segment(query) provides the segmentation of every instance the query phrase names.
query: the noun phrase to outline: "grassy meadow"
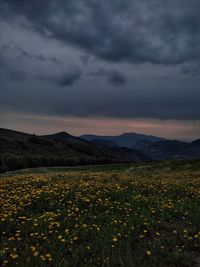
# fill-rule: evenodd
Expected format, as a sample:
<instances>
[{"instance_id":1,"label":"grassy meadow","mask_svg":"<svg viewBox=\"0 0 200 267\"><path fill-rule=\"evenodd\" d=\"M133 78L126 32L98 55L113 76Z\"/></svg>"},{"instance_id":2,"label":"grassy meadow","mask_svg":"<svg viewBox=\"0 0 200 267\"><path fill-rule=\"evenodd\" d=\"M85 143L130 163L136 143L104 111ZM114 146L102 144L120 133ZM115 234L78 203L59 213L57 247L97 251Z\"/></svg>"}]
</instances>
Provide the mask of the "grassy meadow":
<instances>
[{"instance_id":1,"label":"grassy meadow","mask_svg":"<svg viewBox=\"0 0 200 267\"><path fill-rule=\"evenodd\" d=\"M87 267L98 266L165 267L169 266L186 267L200 266L200 163L196 161L192 162L172 162L124 165L105 167L89 167L69 169L63 168L36 169L6 174L0 176L1 236L1 248L0 252L1 266L28 266L32 267L39 266L80 266Z\"/></svg>"}]
</instances>

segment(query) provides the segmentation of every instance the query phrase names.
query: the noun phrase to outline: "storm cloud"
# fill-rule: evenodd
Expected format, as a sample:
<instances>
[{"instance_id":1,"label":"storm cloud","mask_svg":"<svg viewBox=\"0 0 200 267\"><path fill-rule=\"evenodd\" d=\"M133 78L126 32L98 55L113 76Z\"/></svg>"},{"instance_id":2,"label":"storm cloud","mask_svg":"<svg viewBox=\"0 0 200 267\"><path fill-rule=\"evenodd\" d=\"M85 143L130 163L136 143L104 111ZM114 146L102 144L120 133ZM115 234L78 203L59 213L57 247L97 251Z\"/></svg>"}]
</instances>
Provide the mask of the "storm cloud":
<instances>
[{"instance_id":1,"label":"storm cloud","mask_svg":"<svg viewBox=\"0 0 200 267\"><path fill-rule=\"evenodd\" d=\"M72 85L78 80L81 78L81 71L78 69L74 70L70 70L70 72L66 73L60 77L57 81L58 85L63 86L68 86Z\"/></svg>"},{"instance_id":2,"label":"storm cloud","mask_svg":"<svg viewBox=\"0 0 200 267\"><path fill-rule=\"evenodd\" d=\"M106 70L108 69L99 68L98 70L90 73L91 76L104 77L106 78L109 83L115 86L121 86L126 84L127 82L127 78L125 74L117 70Z\"/></svg>"},{"instance_id":3,"label":"storm cloud","mask_svg":"<svg viewBox=\"0 0 200 267\"><path fill-rule=\"evenodd\" d=\"M166 1L154 0L112 0L108 1L88 0L29 0L1 0L0 5L0 68L0 103L2 108L1 112L10 110L18 112L41 115L92 117L117 118L142 118L184 120L200 120L200 115L199 101L200 97L200 18L199 14L200 6L200 0L170 0Z\"/></svg>"},{"instance_id":4,"label":"storm cloud","mask_svg":"<svg viewBox=\"0 0 200 267\"><path fill-rule=\"evenodd\" d=\"M190 1L186 0L167 1L153 0L148 1L146 0L137 1L127 0L96 1L90 0L69 1L61 0L45 0L41 2L37 0L31 1L3 0L1 6L2 13L5 19L18 15L23 16L29 21L31 27L36 31L45 36L65 42L74 44L99 57L109 61L149 62L159 64L177 64L192 60L199 61L200 55L200 46L198 45L200 41L200 18L199 14L200 6L200 2L197 0Z\"/></svg>"}]
</instances>

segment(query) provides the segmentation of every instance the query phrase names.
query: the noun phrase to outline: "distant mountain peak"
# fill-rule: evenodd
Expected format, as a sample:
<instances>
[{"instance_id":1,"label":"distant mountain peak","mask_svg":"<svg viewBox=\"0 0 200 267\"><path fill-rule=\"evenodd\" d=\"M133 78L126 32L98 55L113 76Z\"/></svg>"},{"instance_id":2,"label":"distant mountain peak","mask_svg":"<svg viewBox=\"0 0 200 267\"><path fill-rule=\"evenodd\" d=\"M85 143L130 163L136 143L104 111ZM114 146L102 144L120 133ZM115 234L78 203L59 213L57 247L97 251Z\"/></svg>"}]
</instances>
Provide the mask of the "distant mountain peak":
<instances>
[{"instance_id":1,"label":"distant mountain peak","mask_svg":"<svg viewBox=\"0 0 200 267\"><path fill-rule=\"evenodd\" d=\"M87 142L83 140L78 137L76 137L64 131L60 131L62 132L58 132L53 134L48 135L44 135L43 137L56 140L58 141L62 141L69 142L67 141L74 142Z\"/></svg>"},{"instance_id":2,"label":"distant mountain peak","mask_svg":"<svg viewBox=\"0 0 200 267\"><path fill-rule=\"evenodd\" d=\"M128 132L124 133L120 134L122 135L114 136L103 136L87 134L79 137L81 138L88 141L92 141L96 139L100 140L104 140L110 141L117 144L120 147L134 148L138 141L147 141L152 142L165 141L166 139L164 138L150 135L146 135L132 132L131 133L126 133Z\"/></svg>"},{"instance_id":3,"label":"distant mountain peak","mask_svg":"<svg viewBox=\"0 0 200 267\"><path fill-rule=\"evenodd\" d=\"M65 131L61 131L53 134L51 135L71 135Z\"/></svg>"}]
</instances>

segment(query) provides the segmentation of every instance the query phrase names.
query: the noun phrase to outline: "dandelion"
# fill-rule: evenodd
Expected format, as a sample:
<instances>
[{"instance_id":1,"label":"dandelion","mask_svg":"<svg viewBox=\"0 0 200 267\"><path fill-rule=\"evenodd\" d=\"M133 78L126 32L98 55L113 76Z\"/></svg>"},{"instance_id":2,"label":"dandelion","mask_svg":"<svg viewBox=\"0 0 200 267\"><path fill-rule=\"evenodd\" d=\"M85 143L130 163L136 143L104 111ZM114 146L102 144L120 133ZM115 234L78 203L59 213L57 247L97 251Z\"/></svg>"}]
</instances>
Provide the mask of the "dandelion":
<instances>
[{"instance_id":1,"label":"dandelion","mask_svg":"<svg viewBox=\"0 0 200 267\"><path fill-rule=\"evenodd\" d=\"M18 254L11 254L11 258L14 260L18 258Z\"/></svg>"},{"instance_id":2,"label":"dandelion","mask_svg":"<svg viewBox=\"0 0 200 267\"><path fill-rule=\"evenodd\" d=\"M33 254L34 257L38 256L39 254L36 250Z\"/></svg>"},{"instance_id":3,"label":"dandelion","mask_svg":"<svg viewBox=\"0 0 200 267\"><path fill-rule=\"evenodd\" d=\"M147 250L146 253L147 256L151 256L152 254L150 250Z\"/></svg>"}]
</instances>

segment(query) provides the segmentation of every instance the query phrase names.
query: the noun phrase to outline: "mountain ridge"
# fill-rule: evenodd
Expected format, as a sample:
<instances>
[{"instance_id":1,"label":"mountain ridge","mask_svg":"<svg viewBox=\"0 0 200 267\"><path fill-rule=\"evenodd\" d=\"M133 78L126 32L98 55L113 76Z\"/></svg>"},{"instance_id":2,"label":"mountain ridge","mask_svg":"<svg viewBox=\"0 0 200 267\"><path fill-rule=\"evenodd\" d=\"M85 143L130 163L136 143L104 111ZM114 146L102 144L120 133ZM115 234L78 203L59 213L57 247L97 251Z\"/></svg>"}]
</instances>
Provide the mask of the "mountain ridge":
<instances>
[{"instance_id":1,"label":"mountain ridge","mask_svg":"<svg viewBox=\"0 0 200 267\"><path fill-rule=\"evenodd\" d=\"M106 135L100 136L102 135L85 134L80 136L80 138L89 141L91 141L95 139L101 140L105 140L110 141L117 144L118 146L123 147L133 148L135 144L139 141L144 140L154 142L167 140L166 138L149 135L141 134L132 132L130 133L125 133L118 135L113 136L111 135Z\"/></svg>"},{"instance_id":2,"label":"mountain ridge","mask_svg":"<svg viewBox=\"0 0 200 267\"><path fill-rule=\"evenodd\" d=\"M13 170L21 168L25 168L47 166L71 166L78 165L101 164L113 163L132 162L144 161L146 158L142 153L126 148L108 147L103 144L96 144L71 135L65 132L59 132L59 133L41 136L33 134L28 134L8 129L0 128L0 171Z\"/></svg>"},{"instance_id":3,"label":"mountain ridge","mask_svg":"<svg viewBox=\"0 0 200 267\"><path fill-rule=\"evenodd\" d=\"M111 140L106 140L107 136L104 136L105 139L94 139L90 141L72 135L64 131L52 134L38 136L40 135L26 133L8 129L0 128L0 171L13 170L23 168L49 166L68 166L98 164L153 161L177 159L200 159L200 139L195 140L190 143L176 140L169 140L159 137L149 136L132 133L126 133L119 136L119 138L129 138L124 141L116 139L116 143ZM97 135L90 135L91 138ZM138 138L133 140L133 136Z\"/></svg>"}]
</instances>

